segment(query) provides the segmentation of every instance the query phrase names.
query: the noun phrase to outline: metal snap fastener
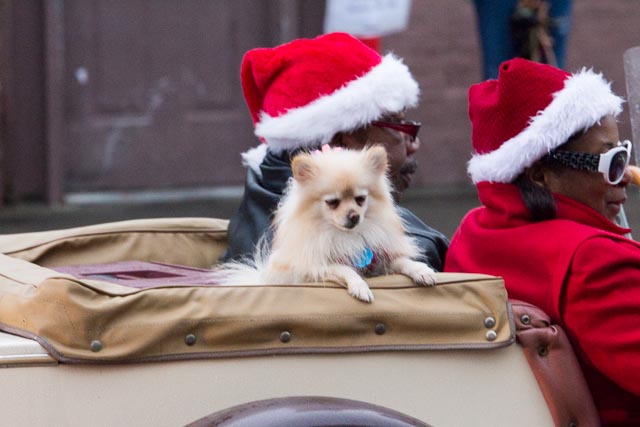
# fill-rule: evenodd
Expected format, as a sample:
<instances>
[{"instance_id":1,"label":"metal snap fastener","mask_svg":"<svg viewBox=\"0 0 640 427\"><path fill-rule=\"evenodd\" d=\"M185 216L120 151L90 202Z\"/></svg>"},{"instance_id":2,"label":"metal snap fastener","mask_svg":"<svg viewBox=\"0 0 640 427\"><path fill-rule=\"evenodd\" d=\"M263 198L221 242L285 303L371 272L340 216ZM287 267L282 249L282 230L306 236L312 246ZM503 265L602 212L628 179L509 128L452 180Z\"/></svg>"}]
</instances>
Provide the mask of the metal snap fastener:
<instances>
[{"instance_id":1,"label":"metal snap fastener","mask_svg":"<svg viewBox=\"0 0 640 427\"><path fill-rule=\"evenodd\" d=\"M90 345L90 348L92 352L98 352L102 350L103 348L103 344L98 340L93 340Z\"/></svg>"},{"instance_id":2,"label":"metal snap fastener","mask_svg":"<svg viewBox=\"0 0 640 427\"><path fill-rule=\"evenodd\" d=\"M489 316L484 319L484 326L487 328L492 328L496 325L496 321L494 317Z\"/></svg>"},{"instance_id":3,"label":"metal snap fastener","mask_svg":"<svg viewBox=\"0 0 640 427\"><path fill-rule=\"evenodd\" d=\"M486 339L489 341L493 341L497 338L497 334L496 331L492 330L488 330L486 334Z\"/></svg>"},{"instance_id":4,"label":"metal snap fastener","mask_svg":"<svg viewBox=\"0 0 640 427\"><path fill-rule=\"evenodd\" d=\"M530 324L531 320L530 316L526 314L523 314L520 319L522 323L526 325Z\"/></svg>"},{"instance_id":5,"label":"metal snap fastener","mask_svg":"<svg viewBox=\"0 0 640 427\"><path fill-rule=\"evenodd\" d=\"M380 323L375 326L375 333L378 335L382 335L386 333L386 325L382 323Z\"/></svg>"},{"instance_id":6,"label":"metal snap fastener","mask_svg":"<svg viewBox=\"0 0 640 427\"><path fill-rule=\"evenodd\" d=\"M197 340L195 335L193 334L189 334L185 336L185 341L186 345L191 346L195 344Z\"/></svg>"},{"instance_id":7,"label":"metal snap fastener","mask_svg":"<svg viewBox=\"0 0 640 427\"><path fill-rule=\"evenodd\" d=\"M289 331L283 331L280 335L280 341L284 343L286 343L290 342L292 335Z\"/></svg>"},{"instance_id":8,"label":"metal snap fastener","mask_svg":"<svg viewBox=\"0 0 640 427\"><path fill-rule=\"evenodd\" d=\"M546 346L539 346L538 349L538 354L542 357L544 357L548 355L548 347Z\"/></svg>"}]
</instances>

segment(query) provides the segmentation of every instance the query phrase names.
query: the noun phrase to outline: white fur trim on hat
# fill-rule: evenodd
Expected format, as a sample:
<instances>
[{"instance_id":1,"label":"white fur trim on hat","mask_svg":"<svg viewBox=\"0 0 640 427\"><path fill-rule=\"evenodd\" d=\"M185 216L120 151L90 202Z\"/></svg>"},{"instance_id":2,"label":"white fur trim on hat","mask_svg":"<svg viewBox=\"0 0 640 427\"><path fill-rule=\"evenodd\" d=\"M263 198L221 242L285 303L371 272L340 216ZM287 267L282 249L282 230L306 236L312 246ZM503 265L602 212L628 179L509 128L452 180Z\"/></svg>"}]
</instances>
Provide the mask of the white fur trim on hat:
<instances>
[{"instance_id":1,"label":"white fur trim on hat","mask_svg":"<svg viewBox=\"0 0 640 427\"><path fill-rule=\"evenodd\" d=\"M589 70L583 69L566 80L564 88L553 94L554 98L548 106L532 118L528 126L521 132L490 153L474 155L468 165L468 171L474 183L485 181L510 183L528 167L554 149L565 143L576 132L590 128L606 115L619 115L622 111L622 99L611 91L610 84L602 75Z\"/></svg>"},{"instance_id":2,"label":"white fur trim on hat","mask_svg":"<svg viewBox=\"0 0 640 427\"><path fill-rule=\"evenodd\" d=\"M267 142L269 149L275 152L302 147L315 147L329 142L336 133L355 129L365 125L385 114L399 112L406 108L415 106L418 102L419 88L406 65L392 54L388 54L366 74L350 82L341 88L304 106L292 109L277 117L272 117L263 112L255 129L255 134Z\"/></svg>"},{"instance_id":3,"label":"white fur trim on hat","mask_svg":"<svg viewBox=\"0 0 640 427\"><path fill-rule=\"evenodd\" d=\"M258 146L252 148L245 152L241 154L243 166L248 167L256 172L260 177L261 175L260 165L266 155L267 149L267 145L263 143Z\"/></svg>"}]
</instances>

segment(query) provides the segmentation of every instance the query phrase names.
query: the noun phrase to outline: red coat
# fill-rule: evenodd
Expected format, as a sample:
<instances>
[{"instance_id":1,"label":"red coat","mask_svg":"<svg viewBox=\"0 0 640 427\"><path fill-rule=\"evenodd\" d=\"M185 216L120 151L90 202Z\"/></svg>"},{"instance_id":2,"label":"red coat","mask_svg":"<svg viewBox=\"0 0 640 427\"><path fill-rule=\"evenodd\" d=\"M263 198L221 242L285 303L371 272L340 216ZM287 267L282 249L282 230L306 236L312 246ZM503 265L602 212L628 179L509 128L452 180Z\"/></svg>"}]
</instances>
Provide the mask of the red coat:
<instances>
[{"instance_id":1,"label":"red coat","mask_svg":"<svg viewBox=\"0 0 640 427\"><path fill-rule=\"evenodd\" d=\"M564 327L572 342L583 369L604 425L640 426L640 243L623 237L629 230L617 226L594 210L569 198L556 195L557 219L533 223L517 189L514 185L482 182L477 185L482 206L468 213L454 235L446 257L445 272L475 272L503 276L510 298L529 302L545 310L555 322Z\"/></svg>"}]
</instances>

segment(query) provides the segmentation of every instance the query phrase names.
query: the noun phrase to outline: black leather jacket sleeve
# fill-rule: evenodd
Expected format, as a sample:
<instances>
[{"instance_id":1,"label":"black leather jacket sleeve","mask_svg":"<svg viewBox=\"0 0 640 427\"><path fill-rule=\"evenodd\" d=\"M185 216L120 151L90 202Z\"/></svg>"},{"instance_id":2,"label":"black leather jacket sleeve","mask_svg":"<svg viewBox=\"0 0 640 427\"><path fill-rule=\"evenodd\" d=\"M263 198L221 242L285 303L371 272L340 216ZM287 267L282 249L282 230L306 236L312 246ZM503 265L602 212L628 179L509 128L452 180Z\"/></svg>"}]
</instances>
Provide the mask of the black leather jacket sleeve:
<instances>
[{"instance_id":1,"label":"black leather jacket sleeve","mask_svg":"<svg viewBox=\"0 0 640 427\"><path fill-rule=\"evenodd\" d=\"M415 239L421 251L421 256L416 260L428 263L435 271L443 271L446 254L449 245L449 241L444 234L427 225L414 214L406 208L398 207L399 213L404 222L406 233Z\"/></svg>"}]
</instances>

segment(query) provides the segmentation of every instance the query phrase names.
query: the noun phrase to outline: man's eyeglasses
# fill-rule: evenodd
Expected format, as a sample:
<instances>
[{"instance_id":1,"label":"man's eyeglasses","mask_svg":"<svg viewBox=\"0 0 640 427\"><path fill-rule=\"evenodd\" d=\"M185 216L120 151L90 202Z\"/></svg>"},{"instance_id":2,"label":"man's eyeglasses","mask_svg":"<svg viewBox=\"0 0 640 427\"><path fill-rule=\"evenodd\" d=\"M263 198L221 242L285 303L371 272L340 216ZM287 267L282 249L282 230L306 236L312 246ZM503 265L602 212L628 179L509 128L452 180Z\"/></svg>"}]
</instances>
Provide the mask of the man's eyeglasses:
<instances>
[{"instance_id":1,"label":"man's eyeglasses","mask_svg":"<svg viewBox=\"0 0 640 427\"><path fill-rule=\"evenodd\" d=\"M625 140L619 146L612 149L603 154L594 154L582 152L562 151L552 151L549 155L550 158L570 168L602 173L605 179L609 184L616 185L623 179L625 171L629 163L631 151L631 141Z\"/></svg>"},{"instance_id":2,"label":"man's eyeglasses","mask_svg":"<svg viewBox=\"0 0 640 427\"><path fill-rule=\"evenodd\" d=\"M408 135L413 143L416 138L418 133L421 126L421 123L413 121L403 120L394 122L384 121L372 121L370 125L382 128L387 128L395 130L403 133Z\"/></svg>"}]
</instances>

